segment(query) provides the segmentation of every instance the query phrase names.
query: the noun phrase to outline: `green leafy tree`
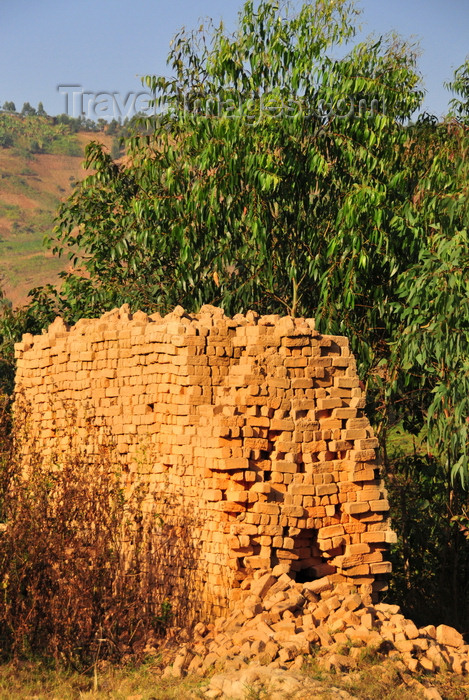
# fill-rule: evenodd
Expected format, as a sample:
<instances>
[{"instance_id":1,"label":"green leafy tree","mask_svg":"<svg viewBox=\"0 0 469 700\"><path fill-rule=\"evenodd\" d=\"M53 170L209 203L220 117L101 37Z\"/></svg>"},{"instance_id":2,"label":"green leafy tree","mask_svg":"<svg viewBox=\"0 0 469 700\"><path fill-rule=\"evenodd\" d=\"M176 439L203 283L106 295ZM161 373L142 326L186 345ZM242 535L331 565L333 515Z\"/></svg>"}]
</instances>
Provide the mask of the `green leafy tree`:
<instances>
[{"instance_id":1,"label":"green leafy tree","mask_svg":"<svg viewBox=\"0 0 469 700\"><path fill-rule=\"evenodd\" d=\"M107 135L113 135L113 136L117 134L120 128L119 120L113 119L108 123L106 130Z\"/></svg>"},{"instance_id":2,"label":"green leafy tree","mask_svg":"<svg viewBox=\"0 0 469 700\"><path fill-rule=\"evenodd\" d=\"M24 116L34 116L37 114L36 110L29 102L25 102L22 107L21 114Z\"/></svg>"},{"instance_id":3,"label":"green leafy tree","mask_svg":"<svg viewBox=\"0 0 469 700\"><path fill-rule=\"evenodd\" d=\"M408 165L410 191L404 214L409 228L420 242L418 258L399 273L396 281L397 301L393 302L393 313L400 323L395 329L387 377L383 429L383 446L392 446L392 432L387 436L387 429L399 420L412 435L413 447L403 458L386 460L391 479L391 493L394 499L394 521L401 536L396 554L399 574L394 579L393 595L421 619L430 608L435 618L466 631L469 626L467 613L469 507L467 490L469 471L468 419L469 321L468 293L469 261L469 173L468 169L469 133L461 118L455 121L454 116L442 123L425 115L409 130ZM437 593L443 589L451 593L443 598Z\"/></svg>"},{"instance_id":4,"label":"green leafy tree","mask_svg":"<svg viewBox=\"0 0 469 700\"><path fill-rule=\"evenodd\" d=\"M455 72L452 81L445 86L456 96L450 101L451 107L451 112L455 117L463 122L467 126L469 126L469 56L465 61Z\"/></svg>"},{"instance_id":5,"label":"green leafy tree","mask_svg":"<svg viewBox=\"0 0 469 700\"><path fill-rule=\"evenodd\" d=\"M469 132L462 123L431 124L425 139L420 131L416 140L420 163L413 165L418 184L408 205L408 219L423 242L416 262L400 274L398 281L400 332L396 337L393 360L396 377L404 377L404 383L425 395L423 416L427 424L427 438L430 451L439 457L451 485L456 476L465 484L469 473L468 419L469 415L469 211ZM389 386L391 393L396 385Z\"/></svg>"},{"instance_id":6,"label":"green leafy tree","mask_svg":"<svg viewBox=\"0 0 469 700\"><path fill-rule=\"evenodd\" d=\"M119 159L123 154L121 143L121 139L117 137L114 137L112 141L110 154L112 159L115 160Z\"/></svg>"},{"instance_id":7,"label":"green leafy tree","mask_svg":"<svg viewBox=\"0 0 469 700\"><path fill-rule=\"evenodd\" d=\"M11 396L13 392L15 371L14 352L14 343L19 341L24 333L40 333L45 324L49 319L35 312L32 307L26 307L22 309L13 309L11 302L8 298L4 297L3 293L0 289L0 396L5 395Z\"/></svg>"},{"instance_id":8,"label":"green leafy tree","mask_svg":"<svg viewBox=\"0 0 469 700\"><path fill-rule=\"evenodd\" d=\"M323 328L355 336L362 360L370 367L377 359L382 337L386 337L383 309L392 295L395 275L417 253L399 213L407 196L404 160L405 130L402 125L419 105L422 97L413 49L393 37L356 45L340 59L334 58L338 47L354 39L356 11L351 2L305 4L296 12L280 8L275 2L244 3L236 33L229 35L223 26L175 37L168 60L174 78L147 77L146 82L155 95L156 117L146 121L147 135L134 135L128 142L129 162L118 166L98 144L89 147L87 166L95 169L59 212L55 250L70 252L87 275L68 274L56 307L71 318L99 312L124 301L141 308L166 310L179 302L191 310L207 302L223 305L229 313L248 308L318 316Z\"/></svg>"},{"instance_id":9,"label":"green leafy tree","mask_svg":"<svg viewBox=\"0 0 469 700\"><path fill-rule=\"evenodd\" d=\"M10 112L16 112L16 107L14 102L12 101L6 101L3 105L2 109L5 111Z\"/></svg>"}]
</instances>

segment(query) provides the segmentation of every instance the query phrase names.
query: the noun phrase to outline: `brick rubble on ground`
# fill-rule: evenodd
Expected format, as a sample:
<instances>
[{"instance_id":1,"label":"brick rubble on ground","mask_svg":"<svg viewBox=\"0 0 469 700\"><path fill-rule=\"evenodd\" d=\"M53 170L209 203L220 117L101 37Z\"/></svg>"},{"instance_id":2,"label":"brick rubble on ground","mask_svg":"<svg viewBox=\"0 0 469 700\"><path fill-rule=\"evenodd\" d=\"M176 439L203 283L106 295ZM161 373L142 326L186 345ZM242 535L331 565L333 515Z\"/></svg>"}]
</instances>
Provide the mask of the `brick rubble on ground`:
<instances>
[{"instance_id":1,"label":"brick rubble on ground","mask_svg":"<svg viewBox=\"0 0 469 700\"><path fill-rule=\"evenodd\" d=\"M221 673L213 677L206 691L206 698L243 697L239 688L247 686L243 674L248 667L260 674L258 683L267 668L274 684L276 670L299 672L310 653L327 670L351 672L357 665L357 659L367 647L377 650L383 655L400 662L403 669L413 673L435 673L442 670L449 670L457 674L469 673L469 645L465 644L462 635L453 628L445 625L418 627L400 612L399 606L385 603L369 604L349 584L343 583L334 586L328 577L304 583L297 582L286 573L274 570L255 573L255 578L243 583L243 596L237 609L228 618L219 618L212 624L198 623L192 633L190 641L179 648L162 675L180 677L186 674L210 675L214 668ZM438 691L430 688L427 697L438 698ZM225 691L233 680L230 692ZM288 697L296 697L292 690Z\"/></svg>"}]
</instances>

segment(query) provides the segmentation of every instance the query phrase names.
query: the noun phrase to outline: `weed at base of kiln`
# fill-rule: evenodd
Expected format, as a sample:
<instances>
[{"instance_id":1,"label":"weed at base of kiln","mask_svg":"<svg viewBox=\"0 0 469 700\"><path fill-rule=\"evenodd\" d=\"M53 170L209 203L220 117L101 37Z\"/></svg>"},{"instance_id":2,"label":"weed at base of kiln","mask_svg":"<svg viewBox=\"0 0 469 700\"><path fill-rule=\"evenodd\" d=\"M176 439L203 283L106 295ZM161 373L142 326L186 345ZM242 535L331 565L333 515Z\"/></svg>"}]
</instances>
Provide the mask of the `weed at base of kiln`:
<instances>
[{"instance_id":1,"label":"weed at base of kiln","mask_svg":"<svg viewBox=\"0 0 469 700\"><path fill-rule=\"evenodd\" d=\"M17 398L15 409L15 431L14 440L6 427L1 437L3 510L7 523L0 540L0 579L2 583L0 606L0 644L4 657L33 658L39 654L72 664L78 668L97 668L96 664L103 659L117 661L130 654L142 655L147 639L162 638L173 618L172 606L159 565L159 549L163 547L168 529L157 514L141 508L148 494L144 486L127 491L122 488L121 473L110 437L100 455L87 456L73 447L45 457L28 435L27 409ZM26 471L20 455L26 436L29 447Z\"/></svg>"}]
</instances>

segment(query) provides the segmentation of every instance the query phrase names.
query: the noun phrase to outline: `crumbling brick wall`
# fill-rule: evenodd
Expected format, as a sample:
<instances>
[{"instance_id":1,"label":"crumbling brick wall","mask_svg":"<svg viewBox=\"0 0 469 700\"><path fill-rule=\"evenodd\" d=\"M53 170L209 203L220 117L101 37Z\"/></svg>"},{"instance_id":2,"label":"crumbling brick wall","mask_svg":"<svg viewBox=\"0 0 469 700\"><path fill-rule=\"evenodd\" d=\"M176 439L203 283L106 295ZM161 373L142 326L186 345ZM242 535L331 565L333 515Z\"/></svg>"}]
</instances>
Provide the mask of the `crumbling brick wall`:
<instances>
[{"instance_id":1,"label":"crumbling brick wall","mask_svg":"<svg viewBox=\"0 0 469 700\"><path fill-rule=\"evenodd\" d=\"M358 379L355 362L345 338L318 334L311 319L258 315L253 312L227 319L222 310L205 306L197 315L187 315L180 306L164 318L139 312L130 315L126 306L93 320L83 319L70 329L58 318L42 336L26 335L16 347L18 365L15 389L30 404L30 437L40 443L44 455L69 444L71 431L91 459L99 451L105 434L111 435L130 484L142 479L151 485L154 508L169 522L192 517L193 562L167 568L175 596L187 596L189 577L199 614L221 615L237 602L243 580L254 570L275 568L294 572L299 580L310 580L328 574L332 580L352 582L367 598L386 587L384 576L392 568L385 559L388 542L394 541L387 519L388 502L375 460L377 441L363 412L365 398Z\"/></svg>"}]
</instances>

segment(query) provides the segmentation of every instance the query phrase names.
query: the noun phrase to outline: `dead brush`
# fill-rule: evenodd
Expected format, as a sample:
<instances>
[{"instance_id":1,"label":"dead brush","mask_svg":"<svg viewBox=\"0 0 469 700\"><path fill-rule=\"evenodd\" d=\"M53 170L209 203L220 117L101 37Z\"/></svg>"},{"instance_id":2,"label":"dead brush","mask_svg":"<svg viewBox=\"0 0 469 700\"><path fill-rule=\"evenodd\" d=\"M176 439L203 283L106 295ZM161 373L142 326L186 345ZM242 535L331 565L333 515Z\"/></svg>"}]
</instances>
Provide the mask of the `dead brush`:
<instances>
[{"instance_id":1,"label":"dead brush","mask_svg":"<svg viewBox=\"0 0 469 700\"><path fill-rule=\"evenodd\" d=\"M144 483L128 492L123 486L122 474L110 438L98 455L84 455L70 443L69 449L45 457L39 444L28 436L27 410L17 403L15 414L15 435L13 441L7 423L3 427L0 450L3 515L6 526L0 538L0 647L5 658L17 657L46 656L81 667L95 664L98 658L117 661L130 654L141 654L147 640L161 639L172 620L171 600L160 562L164 562L165 541L172 538L172 529L148 509L147 489ZM28 445L27 469L23 457L25 440ZM183 614L179 611L179 624L184 624Z\"/></svg>"}]
</instances>

